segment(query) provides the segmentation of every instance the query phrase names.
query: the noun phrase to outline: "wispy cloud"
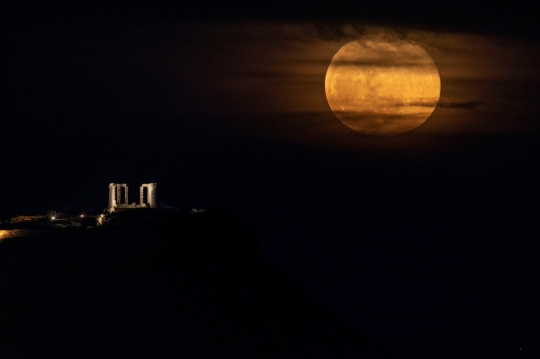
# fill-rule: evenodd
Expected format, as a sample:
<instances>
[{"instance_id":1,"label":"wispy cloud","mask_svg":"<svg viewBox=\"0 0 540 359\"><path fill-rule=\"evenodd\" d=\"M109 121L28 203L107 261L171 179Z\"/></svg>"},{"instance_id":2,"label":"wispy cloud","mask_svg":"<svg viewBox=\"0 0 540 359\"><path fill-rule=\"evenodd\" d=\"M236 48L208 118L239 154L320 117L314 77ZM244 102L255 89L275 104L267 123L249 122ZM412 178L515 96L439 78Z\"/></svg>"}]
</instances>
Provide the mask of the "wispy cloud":
<instances>
[{"instance_id":1,"label":"wispy cloud","mask_svg":"<svg viewBox=\"0 0 540 359\"><path fill-rule=\"evenodd\" d=\"M488 104L484 102L480 101L453 101L455 102L449 101L441 101L443 102L439 102L438 106L442 108L459 109L474 110L482 106L488 106Z\"/></svg>"},{"instance_id":2,"label":"wispy cloud","mask_svg":"<svg viewBox=\"0 0 540 359\"><path fill-rule=\"evenodd\" d=\"M185 102L198 105L196 110L214 115L233 118L246 114L252 119L252 114L268 114L253 122L253 126L264 128L266 133L275 133L267 128L283 126L278 137L290 130L294 137L299 132L292 128L293 119L302 114L306 114L299 123L305 128L311 120L319 125L312 131L321 131L321 139L332 133L342 136L341 123L331 111L325 93L325 76L334 55L349 41L356 41L367 47L373 41L387 41L389 51L405 43L418 44L432 57L441 79L440 99L417 99L393 105L417 107L419 113L435 106L434 113L415 133L458 133L492 131L495 127L501 131L514 126L516 114L528 114L535 105L535 82L540 80L540 71L536 65L540 57L540 47L508 39L496 40L491 36L431 32L397 27L389 28L363 24L321 23L252 23L248 24L222 24L187 26L169 30L184 36L179 39L169 35L170 43L162 43L160 47L166 50L158 60L161 70L165 71L167 81L175 82ZM373 59L342 61L339 65L391 67L397 64L384 61L384 56L373 55ZM399 59L403 71L408 71L408 66L420 71L417 59L405 56ZM312 113L325 113L324 121ZM282 123L278 118L287 118ZM330 125L323 128L322 123Z\"/></svg>"}]
</instances>

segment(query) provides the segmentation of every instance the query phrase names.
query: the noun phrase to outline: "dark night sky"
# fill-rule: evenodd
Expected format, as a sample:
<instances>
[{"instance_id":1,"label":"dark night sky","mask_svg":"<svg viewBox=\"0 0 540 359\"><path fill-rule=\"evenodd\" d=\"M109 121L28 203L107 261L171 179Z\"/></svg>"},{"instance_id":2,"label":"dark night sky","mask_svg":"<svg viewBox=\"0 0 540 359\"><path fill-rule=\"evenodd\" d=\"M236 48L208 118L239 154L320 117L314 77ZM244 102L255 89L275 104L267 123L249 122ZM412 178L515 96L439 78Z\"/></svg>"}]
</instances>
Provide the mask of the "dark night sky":
<instances>
[{"instance_id":1,"label":"dark night sky","mask_svg":"<svg viewBox=\"0 0 540 359\"><path fill-rule=\"evenodd\" d=\"M540 55L539 34L533 8L513 3L498 5L454 1L436 2L302 2L246 2L149 3L143 6L79 4L70 8L54 2L43 6L18 5L7 11L3 25L1 128L2 145L0 215L37 214L52 210L71 212L87 210L99 213L107 206L107 185L111 182L128 183L133 188L144 182L158 182L158 204L183 208L229 208L256 228L264 253L287 269L306 286L311 297L326 303L382 343L399 358L496 358L535 357L540 351L540 306L537 213L538 186L540 73L536 68ZM413 131L393 137L368 137L345 128L330 112L324 96L324 73L338 46L372 31L414 40L426 46L441 72L441 105L426 123Z\"/></svg>"}]
</instances>

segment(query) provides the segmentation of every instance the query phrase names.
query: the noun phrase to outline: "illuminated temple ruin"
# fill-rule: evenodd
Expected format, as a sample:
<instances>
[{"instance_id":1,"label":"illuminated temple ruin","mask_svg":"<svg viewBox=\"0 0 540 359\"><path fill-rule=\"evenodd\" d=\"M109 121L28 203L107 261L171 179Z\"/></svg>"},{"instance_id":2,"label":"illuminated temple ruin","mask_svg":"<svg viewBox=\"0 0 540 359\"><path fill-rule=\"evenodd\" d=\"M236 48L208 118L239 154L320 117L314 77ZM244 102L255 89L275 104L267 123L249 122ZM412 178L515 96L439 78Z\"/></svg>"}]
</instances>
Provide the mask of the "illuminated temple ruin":
<instances>
[{"instance_id":1,"label":"illuminated temple ruin","mask_svg":"<svg viewBox=\"0 0 540 359\"><path fill-rule=\"evenodd\" d=\"M156 208L156 183L148 183L140 185L140 199L139 204L133 203L129 205L128 194L128 188L127 184L115 183L109 183L109 205L105 212L110 213L128 209L145 208Z\"/></svg>"}]
</instances>

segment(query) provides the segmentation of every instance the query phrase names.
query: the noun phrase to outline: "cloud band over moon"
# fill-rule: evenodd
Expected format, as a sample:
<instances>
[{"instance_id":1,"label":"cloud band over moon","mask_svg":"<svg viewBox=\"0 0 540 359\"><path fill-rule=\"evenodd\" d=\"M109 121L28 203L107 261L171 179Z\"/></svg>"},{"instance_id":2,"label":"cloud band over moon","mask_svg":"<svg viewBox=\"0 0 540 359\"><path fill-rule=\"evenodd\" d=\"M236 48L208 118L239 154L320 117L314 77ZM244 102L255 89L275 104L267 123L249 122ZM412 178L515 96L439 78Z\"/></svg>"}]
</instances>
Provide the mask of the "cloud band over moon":
<instances>
[{"instance_id":1,"label":"cloud band over moon","mask_svg":"<svg viewBox=\"0 0 540 359\"><path fill-rule=\"evenodd\" d=\"M386 69L410 70L429 73L433 62L437 66L441 84L440 99L426 122L413 133L466 133L514 131L519 120L516 115L534 107L535 100L526 89L540 77L535 61L540 59L537 47L528 41L489 36L422 31L411 29L354 25L327 28L322 24L294 23L222 24L177 25L159 31L170 34L165 40L160 36L161 48L155 61L160 71L177 90L178 95L159 98L168 111L182 112L189 108L194 111L219 117L246 130L260 131L265 136L284 136L289 139L299 139L291 125L288 133L285 126L267 126L259 121L278 121L276 116L267 116L263 114L274 113L291 121L291 114L302 114L303 123L311 114L332 113L326 97L325 79L328 68L334 56L344 44L353 41L365 47L384 42L389 49L397 44L418 44L434 61L423 64L414 52L396 59L373 55L358 59L334 59L334 65ZM387 99L380 117L385 118L399 107L405 107L416 114L428 112L437 101L438 94L425 94L404 99ZM327 126L321 127L320 117L312 116L314 126L305 127L301 137L303 141L307 139L330 141L330 137L314 132L341 124L334 116L324 116ZM339 112L358 112L364 115L373 110L343 109L335 108ZM253 126L249 121L257 121L261 126ZM455 111L462 111L456 117Z\"/></svg>"}]
</instances>

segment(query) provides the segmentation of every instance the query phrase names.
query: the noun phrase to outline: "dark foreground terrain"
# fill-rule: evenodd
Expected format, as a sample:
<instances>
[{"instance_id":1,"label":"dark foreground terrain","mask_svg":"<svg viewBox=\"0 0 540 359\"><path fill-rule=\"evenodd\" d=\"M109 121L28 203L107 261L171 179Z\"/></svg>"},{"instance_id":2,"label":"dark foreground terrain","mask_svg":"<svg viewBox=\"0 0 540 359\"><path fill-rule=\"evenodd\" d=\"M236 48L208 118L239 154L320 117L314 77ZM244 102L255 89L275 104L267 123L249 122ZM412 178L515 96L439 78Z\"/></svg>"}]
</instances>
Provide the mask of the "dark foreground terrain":
<instances>
[{"instance_id":1,"label":"dark foreground terrain","mask_svg":"<svg viewBox=\"0 0 540 359\"><path fill-rule=\"evenodd\" d=\"M13 238L0 243L0 358L305 358L387 358L385 351L365 336L351 323L343 320L324 306L309 299L301 285L261 254L253 231L243 222L229 212L213 211L191 214L162 210L139 210L116 214L106 226L89 229L63 229L25 238Z\"/></svg>"}]
</instances>

